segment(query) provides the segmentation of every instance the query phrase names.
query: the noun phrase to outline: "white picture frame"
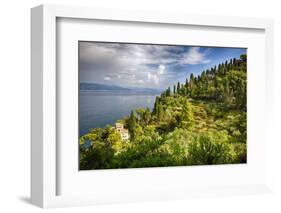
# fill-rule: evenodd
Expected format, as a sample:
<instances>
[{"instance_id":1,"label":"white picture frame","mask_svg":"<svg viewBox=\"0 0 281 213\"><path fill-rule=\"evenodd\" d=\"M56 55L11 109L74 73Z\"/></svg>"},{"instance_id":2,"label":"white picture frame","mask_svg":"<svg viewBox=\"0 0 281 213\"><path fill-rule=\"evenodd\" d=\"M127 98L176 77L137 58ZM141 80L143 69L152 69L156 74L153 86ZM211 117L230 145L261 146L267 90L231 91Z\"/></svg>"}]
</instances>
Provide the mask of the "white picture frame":
<instances>
[{"instance_id":1,"label":"white picture frame","mask_svg":"<svg viewBox=\"0 0 281 213\"><path fill-rule=\"evenodd\" d=\"M273 73L273 21L269 19L206 16L198 15L156 13L141 11L128 11L68 6L42 5L31 9L31 56L32 60L31 65L32 96L31 111L32 112L31 123L32 138L31 145L31 200L33 204L44 208L95 204L104 203L131 202L137 202L147 200L155 200L176 199L190 197L224 195L237 195L270 192L271 183L270 160L270 137L269 135L272 116L271 112L272 106L272 96L270 92L273 87L272 83ZM57 143L58 135L57 129L58 105L58 100L57 89L60 83L57 79L57 33L57 22L59 18L70 19L111 21L125 22L138 23L152 23L155 25L162 25L172 29L173 26L199 26L203 28L217 28L231 30L233 29L238 30L248 29L257 30L263 32L264 50L264 68L261 73L267 77L264 81L266 87L261 91L265 94L264 105L268 112L261 121L264 123L265 129L264 133L259 133L264 136L264 141L260 142L262 146L267 148L263 158L265 164L260 172L265 176L253 184L237 182L232 185L224 184L206 187L208 186L201 187L199 182L193 183L194 187L186 186L179 188L172 185L161 190L154 189L150 192L137 193L138 189L136 187L136 192L130 191L124 191L122 197L118 192L110 193L106 190L102 196L76 195L65 195L58 192L60 181L59 173L61 168L58 164L59 155ZM158 174L166 175L172 173L176 174L170 178L183 174L183 170L167 168L163 170L150 169L150 174L145 174L147 179L148 178ZM140 170L132 170L130 175L140 174ZM104 173L102 177L106 177L109 173ZM224 172L230 170L222 168ZM203 171L208 169L203 167Z\"/></svg>"}]
</instances>

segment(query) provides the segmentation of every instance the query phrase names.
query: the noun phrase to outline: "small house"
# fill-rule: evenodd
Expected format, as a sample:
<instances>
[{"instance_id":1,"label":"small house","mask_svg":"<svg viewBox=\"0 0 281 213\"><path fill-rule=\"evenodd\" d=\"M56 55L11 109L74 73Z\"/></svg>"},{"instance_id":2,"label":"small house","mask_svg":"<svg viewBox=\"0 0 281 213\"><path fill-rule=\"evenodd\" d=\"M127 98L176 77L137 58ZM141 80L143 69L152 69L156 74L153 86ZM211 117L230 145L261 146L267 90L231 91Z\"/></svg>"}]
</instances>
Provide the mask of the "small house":
<instances>
[{"instance_id":1,"label":"small house","mask_svg":"<svg viewBox=\"0 0 281 213\"><path fill-rule=\"evenodd\" d=\"M128 140L129 138L129 134L128 129L125 129L123 124L121 123L116 123L115 126L116 131L119 133L123 141L124 140Z\"/></svg>"}]
</instances>

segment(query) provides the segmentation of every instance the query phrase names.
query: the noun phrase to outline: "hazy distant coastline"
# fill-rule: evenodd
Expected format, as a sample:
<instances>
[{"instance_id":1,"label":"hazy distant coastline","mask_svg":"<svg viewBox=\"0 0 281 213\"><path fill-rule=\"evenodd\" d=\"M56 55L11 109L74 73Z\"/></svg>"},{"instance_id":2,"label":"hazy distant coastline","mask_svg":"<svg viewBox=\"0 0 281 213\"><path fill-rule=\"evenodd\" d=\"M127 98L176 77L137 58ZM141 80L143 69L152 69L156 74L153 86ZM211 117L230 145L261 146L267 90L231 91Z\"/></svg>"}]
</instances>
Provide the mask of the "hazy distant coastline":
<instances>
[{"instance_id":1,"label":"hazy distant coastline","mask_svg":"<svg viewBox=\"0 0 281 213\"><path fill-rule=\"evenodd\" d=\"M109 85L94 83L90 83L82 82L84 83L80 83L80 87L79 90L82 91L121 91L131 93L142 93L146 94L149 93L156 94L160 94L162 90L158 89L146 88L136 88L138 87L132 88L127 88L115 85Z\"/></svg>"}]
</instances>

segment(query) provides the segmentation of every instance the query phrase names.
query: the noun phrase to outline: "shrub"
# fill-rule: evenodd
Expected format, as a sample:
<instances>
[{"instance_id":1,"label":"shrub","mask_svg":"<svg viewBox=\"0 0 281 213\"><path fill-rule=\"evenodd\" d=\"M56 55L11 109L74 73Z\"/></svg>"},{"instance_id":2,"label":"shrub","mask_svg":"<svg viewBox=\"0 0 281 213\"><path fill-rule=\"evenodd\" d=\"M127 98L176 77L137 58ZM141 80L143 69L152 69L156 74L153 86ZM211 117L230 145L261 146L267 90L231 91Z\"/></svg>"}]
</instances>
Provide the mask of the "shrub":
<instances>
[{"instance_id":1,"label":"shrub","mask_svg":"<svg viewBox=\"0 0 281 213\"><path fill-rule=\"evenodd\" d=\"M218 132L212 132L202 133L196 136L194 141L190 143L188 148L189 158L192 164L206 165L232 163L233 161L233 152L229 143L228 142L228 138L229 138L228 134L224 131L220 131Z\"/></svg>"}]
</instances>

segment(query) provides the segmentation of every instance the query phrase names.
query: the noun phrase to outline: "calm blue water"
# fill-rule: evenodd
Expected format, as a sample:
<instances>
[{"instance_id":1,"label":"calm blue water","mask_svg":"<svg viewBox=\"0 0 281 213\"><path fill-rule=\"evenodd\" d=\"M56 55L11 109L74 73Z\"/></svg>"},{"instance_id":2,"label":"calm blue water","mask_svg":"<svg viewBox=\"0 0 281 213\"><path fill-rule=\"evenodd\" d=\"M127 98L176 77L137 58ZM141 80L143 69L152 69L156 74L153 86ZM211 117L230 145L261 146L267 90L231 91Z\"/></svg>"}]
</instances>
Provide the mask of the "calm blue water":
<instances>
[{"instance_id":1,"label":"calm blue water","mask_svg":"<svg viewBox=\"0 0 281 213\"><path fill-rule=\"evenodd\" d=\"M80 136L88 132L90 128L103 127L109 124L114 125L117 120L129 115L130 115L131 110L138 108L144 108L148 107L152 110L154 103L155 97L160 94L141 93L137 92L117 91L80 91L79 108L79 130Z\"/></svg>"}]
</instances>

